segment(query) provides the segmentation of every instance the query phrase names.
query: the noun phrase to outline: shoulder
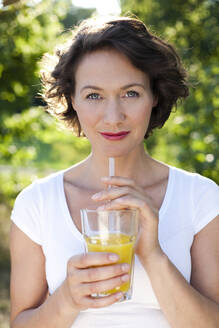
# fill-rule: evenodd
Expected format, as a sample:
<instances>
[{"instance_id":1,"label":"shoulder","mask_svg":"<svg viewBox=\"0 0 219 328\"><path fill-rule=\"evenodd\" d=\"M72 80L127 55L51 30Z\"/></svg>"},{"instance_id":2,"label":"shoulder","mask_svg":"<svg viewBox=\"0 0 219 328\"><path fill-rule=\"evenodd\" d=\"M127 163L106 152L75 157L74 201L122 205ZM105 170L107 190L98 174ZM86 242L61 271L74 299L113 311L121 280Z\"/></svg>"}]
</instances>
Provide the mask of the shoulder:
<instances>
[{"instance_id":1,"label":"shoulder","mask_svg":"<svg viewBox=\"0 0 219 328\"><path fill-rule=\"evenodd\" d=\"M56 192L60 182L63 180L61 180L63 173L63 171L59 171L48 175L48 176L34 180L31 184L24 188L17 196L15 200L14 208L23 208L21 207L27 208L27 207L31 208L35 208L36 207L40 212L41 207L44 202L44 200L48 201L48 197L51 197Z\"/></svg>"},{"instance_id":2,"label":"shoulder","mask_svg":"<svg viewBox=\"0 0 219 328\"><path fill-rule=\"evenodd\" d=\"M182 198L189 208L193 208L194 212L199 212L199 210L204 211L202 212L209 211L213 208L219 207L219 187L216 182L211 179L201 175L197 173L189 172L188 171L173 167L170 167L170 171L172 175L172 179L171 180L174 187L176 197L178 196L182 201Z\"/></svg>"},{"instance_id":3,"label":"shoulder","mask_svg":"<svg viewBox=\"0 0 219 328\"><path fill-rule=\"evenodd\" d=\"M55 184L62 179L62 178L64 174L65 170L61 170L48 174L50 175L44 176L46 177L36 179L34 182L35 187L42 188L50 187L50 186Z\"/></svg>"},{"instance_id":4,"label":"shoulder","mask_svg":"<svg viewBox=\"0 0 219 328\"><path fill-rule=\"evenodd\" d=\"M38 178L36 179L29 185L22 190L19 195L24 196L29 196L33 195L33 196L39 193L44 192L50 189L56 184L60 181L63 175L63 171L57 171L59 172L54 172L42 178Z\"/></svg>"},{"instance_id":5,"label":"shoulder","mask_svg":"<svg viewBox=\"0 0 219 328\"><path fill-rule=\"evenodd\" d=\"M191 172L178 168L171 166L170 165L170 170L175 179L174 178L175 183L180 183L184 185L186 187L190 187L190 190L191 188L193 192L199 192L197 193L203 192L207 189L211 189L216 191L219 192L219 187L215 181L198 173Z\"/></svg>"},{"instance_id":6,"label":"shoulder","mask_svg":"<svg viewBox=\"0 0 219 328\"><path fill-rule=\"evenodd\" d=\"M39 179L37 179L19 193L15 201L14 206L11 213L11 220L31 239L35 242L41 245L43 244L43 231L45 231L45 225L48 220L47 211L54 203L54 199L57 199L54 194L56 191L56 186L54 185L60 177L61 172L56 172L46 177Z\"/></svg>"},{"instance_id":7,"label":"shoulder","mask_svg":"<svg viewBox=\"0 0 219 328\"><path fill-rule=\"evenodd\" d=\"M172 181L173 181L175 193L175 197L178 197L179 201L183 206L182 211L188 216L188 211L191 213L193 225L194 233L197 234L201 230L211 221L219 214L219 186L212 180L197 173L188 172L188 171L173 167L170 167L170 171L173 177Z\"/></svg>"},{"instance_id":8,"label":"shoulder","mask_svg":"<svg viewBox=\"0 0 219 328\"><path fill-rule=\"evenodd\" d=\"M219 186L212 180L197 173L193 173L180 169L172 167L172 174L174 174L175 179L173 179L175 184L176 195L178 194L181 196L180 199L185 208L183 211L187 211L190 210L192 217L194 232L196 234L201 230L211 221L216 218L219 213Z\"/></svg>"}]
</instances>

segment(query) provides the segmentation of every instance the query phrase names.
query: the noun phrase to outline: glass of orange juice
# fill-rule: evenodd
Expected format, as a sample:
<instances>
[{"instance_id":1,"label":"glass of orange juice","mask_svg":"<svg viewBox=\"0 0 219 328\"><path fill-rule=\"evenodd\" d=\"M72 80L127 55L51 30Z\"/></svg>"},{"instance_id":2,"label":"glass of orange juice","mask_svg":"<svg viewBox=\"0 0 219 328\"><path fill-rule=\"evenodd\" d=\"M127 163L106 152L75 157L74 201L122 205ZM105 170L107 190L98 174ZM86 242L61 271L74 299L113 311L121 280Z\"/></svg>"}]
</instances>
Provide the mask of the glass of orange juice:
<instances>
[{"instance_id":1,"label":"glass of orange juice","mask_svg":"<svg viewBox=\"0 0 219 328\"><path fill-rule=\"evenodd\" d=\"M130 280L122 285L103 293L97 294L92 294L93 297L102 297L121 291L124 295L121 301L131 299L132 293L132 286L134 270L134 255L136 242L138 234L139 224L138 220L139 214L137 209L112 210L112 211L81 209L82 232L84 237L86 252L111 252L119 255L119 259L118 263L128 263L130 266L130 273L129 271Z\"/></svg>"}]
</instances>

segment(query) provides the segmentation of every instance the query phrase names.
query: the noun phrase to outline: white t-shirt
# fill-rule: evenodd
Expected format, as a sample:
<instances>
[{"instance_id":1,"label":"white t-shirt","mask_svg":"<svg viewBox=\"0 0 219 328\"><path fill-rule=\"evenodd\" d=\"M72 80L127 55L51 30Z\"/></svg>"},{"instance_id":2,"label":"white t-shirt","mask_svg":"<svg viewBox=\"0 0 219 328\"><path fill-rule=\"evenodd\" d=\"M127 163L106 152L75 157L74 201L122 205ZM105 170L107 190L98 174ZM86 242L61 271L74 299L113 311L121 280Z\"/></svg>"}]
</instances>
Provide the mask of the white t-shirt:
<instances>
[{"instance_id":1,"label":"white t-shirt","mask_svg":"<svg viewBox=\"0 0 219 328\"><path fill-rule=\"evenodd\" d=\"M62 283L66 276L66 265L69 258L76 254L84 252L84 242L81 234L75 225L70 215L65 196L63 184L64 170L52 174L47 177L37 180L21 192L16 199L11 218L14 223L31 239L42 246L46 261L45 268L49 291L51 295ZM219 214L219 188L215 182L198 174L188 172L170 166L168 183L166 193L159 214L159 240L161 247L164 252L189 283L191 272L191 261L190 250L194 236ZM103 327L114 328L153 327L166 328L170 327L160 308L147 274L136 255L135 264L133 290L133 295L131 300L119 303L100 309L89 309L80 313L71 328L96 328Z\"/></svg>"}]
</instances>

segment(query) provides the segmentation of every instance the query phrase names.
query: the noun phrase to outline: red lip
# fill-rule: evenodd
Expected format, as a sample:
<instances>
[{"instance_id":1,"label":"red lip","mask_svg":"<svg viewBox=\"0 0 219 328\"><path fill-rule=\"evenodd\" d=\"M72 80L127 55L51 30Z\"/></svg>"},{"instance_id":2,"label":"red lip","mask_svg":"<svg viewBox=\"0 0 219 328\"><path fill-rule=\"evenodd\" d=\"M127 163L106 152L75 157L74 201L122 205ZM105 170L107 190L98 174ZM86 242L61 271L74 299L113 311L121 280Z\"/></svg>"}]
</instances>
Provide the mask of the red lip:
<instances>
[{"instance_id":1,"label":"red lip","mask_svg":"<svg viewBox=\"0 0 219 328\"><path fill-rule=\"evenodd\" d=\"M124 138L128 135L130 131L124 131L120 132L116 134L110 132L104 133L100 133L105 139L112 140L120 140Z\"/></svg>"},{"instance_id":2,"label":"red lip","mask_svg":"<svg viewBox=\"0 0 219 328\"><path fill-rule=\"evenodd\" d=\"M101 132L102 135L113 136L118 136L125 135L129 133L129 131L122 131L117 133L105 132Z\"/></svg>"}]
</instances>

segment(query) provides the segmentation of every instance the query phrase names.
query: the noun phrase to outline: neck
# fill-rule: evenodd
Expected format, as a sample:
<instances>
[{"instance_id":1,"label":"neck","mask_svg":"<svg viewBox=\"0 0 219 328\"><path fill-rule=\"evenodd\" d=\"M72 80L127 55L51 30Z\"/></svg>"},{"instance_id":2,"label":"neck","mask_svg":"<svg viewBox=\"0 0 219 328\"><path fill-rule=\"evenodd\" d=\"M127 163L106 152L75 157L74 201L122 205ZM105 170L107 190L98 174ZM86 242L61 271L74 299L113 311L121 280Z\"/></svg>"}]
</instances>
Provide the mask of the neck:
<instances>
[{"instance_id":1,"label":"neck","mask_svg":"<svg viewBox=\"0 0 219 328\"><path fill-rule=\"evenodd\" d=\"M143 143L136 149L123 156L114 156L115 170L115 175L132 179L141 186L143 183L142 177L146 178L150 176L153 165L153 160L145 151ZM87 182L89 181L90 185L102 186L101 177L109 175L109 157L105 156L96 152L92 152L84 162L84 173L83 175ZM148 172L148 174L145 173Z\"/></svg>"}]
</instances>

